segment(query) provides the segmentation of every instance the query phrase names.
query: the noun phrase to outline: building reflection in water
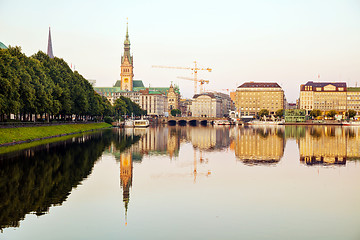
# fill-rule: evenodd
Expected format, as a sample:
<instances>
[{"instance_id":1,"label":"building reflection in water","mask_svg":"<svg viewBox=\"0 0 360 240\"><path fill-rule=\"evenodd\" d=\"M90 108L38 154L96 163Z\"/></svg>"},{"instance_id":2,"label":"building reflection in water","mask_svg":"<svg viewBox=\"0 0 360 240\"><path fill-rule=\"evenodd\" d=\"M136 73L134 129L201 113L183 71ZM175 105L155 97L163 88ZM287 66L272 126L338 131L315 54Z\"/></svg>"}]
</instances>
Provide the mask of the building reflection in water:
<instances>
[{"instance_id":1,"label":"building reflection in water","mask_svg":"<svg viewBox=\"0 0 360 240\"><path fill-rule=\"evenodd\" d=\"M284 151L285 142L284 137L284 126L267 126L265 127L253 127L237 128L234 134L234 142L235 154L238 159L244 163L248 165L265 164L274 164L278 163L283 155Z\"/></svg>"},{"instance_id":2,"label":"building reflection in water","mask_svg":"<svg viewBox=\"0 0 360 240\"><path fill-rule=\"evenodd\" d=\"M360 145L359 128L350 128L332 127L328 126L324 127L318 127L314 126L306 129L306 135L302 138L298 139L298 141L300 152L300 162L309 165L319 164L326 165L342 165L346 164L347 159L359 159L360 155Z\"/></svg>"},{"instance_id":3,"label":"building reflection in water","mask_svg":"<svg viewBox=\"0 0 360 240\"><path fill-rule=\"evenodd\" d=\"M121 153L120 154L120 184L123 191L123 199L125 210L125 225L127 225L127 214L128 206L130 198L130 188L132 184L133 163L132 159L132 155L131 151L126 151Z\"/></svg>"}]
</instances>

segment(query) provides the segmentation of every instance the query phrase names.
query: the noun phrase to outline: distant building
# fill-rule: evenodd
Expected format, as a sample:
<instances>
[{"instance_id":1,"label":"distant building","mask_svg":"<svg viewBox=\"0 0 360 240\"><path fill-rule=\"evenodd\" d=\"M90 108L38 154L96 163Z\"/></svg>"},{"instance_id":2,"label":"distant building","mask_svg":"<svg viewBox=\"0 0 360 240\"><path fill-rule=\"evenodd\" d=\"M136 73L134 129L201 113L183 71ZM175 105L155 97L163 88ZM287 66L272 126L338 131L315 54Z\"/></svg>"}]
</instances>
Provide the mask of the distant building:
<instances>
[{"instance_id":1,"label":"distant building","mask_svg":"<svg viewBox=\"0 0 360 240\"><path fill-rule=\"evenodd\" d=\"M96 81L96 80L91 79L87 79L90 84L94 87L95 87Z\"/></svg>"},{"instance_id":2,"label":"distant building","mask_svg":"<svg viewBox=\"0 0 360 240\"><path fill-rule=\"evenodd\" d=\"M306 110L307 114L311 111L315 109L321 110L325 113L331 110L334 110L340 113L345 113L347 108L347 86L345 82L314 82L310 81L300 86L300 108Z\"/></svg>"},{"instance_id":3,"label":"distant building","mask_svg":"<svg viewBox=\"0 0 360 240\"><path fill-rule=\"evenodd\" d=\"M234 105L231 100L229 95L223 93L213 92L209 92L205 93L199 94L194 95L190 109L191 109L192 116L199 117L223 117L229 114L229 111L234 109Z\"/></svg>"},{"instance_id":4,"label":"distant building","mask_svg":"<svg viewBox=\"0 0 360 240\"><path fill-rule=\"evenodd\" d=\"M171 85L170 87L145 87L142 80L133 80L133 57L130 53L130 43L128 31L128 27L127 25L126 35L124 43L124 52L121 58L121 67L120 80L117 80L113 87L94 87L95 91L101 95L106 97L113 105L117 99L122 96L129 98L134 102L140 105L143 110L147 110L149 115L163 116L165 112L172 111L168 108L179 108L179 102L180 96L179 87L175 85Z\"/></svg>"},{"instance_id":5,"label":"distant building","mask_svg":"<svg viewBox=\"0 0 360 240\"><path fill-rule=\"evenodd\" d=\"M179 108L183 116L189 116L191 115L191 111L192 99L180 99L180 103Z\"/></svg>"},{"instance_id":6,"label":"distant building","mask_svg":"<svg viewBox=\"0 0 360 240\"><path fill-rule=\"evenodd\" d=\"M284 109L284 92L280 86L276 83L256 82L246 82L238 87L236 91L235 105L237 110L241 113L241 116L256 116L261 109L267 109L271 115L274 115L277 110Z\"/></svg>"},{"instance_id":7,"label":"distant building","mask_svg":"<svg viewBox=\"0 0 360 240\"><path fill-rule=\"evenodd\" d=\"M349 109L356 111L359 115L360 109L360 87L348 87L347 90L347 110L351 110Z\"/></svg>"},{"instance_id":8,"label":"distant building","mask_svg":"<svg viewBox=\"0 0 360 240\"><path fill-rule=\"evenodd\" d=\"M158 91L151 90L147 89L143 90L140 90L140 100L139 104L142 109L147 111L147 115L158 116L164 116L166 111L167 112L168 112L168 108L167 103L168 103L167 98L165 95Z\"/></svg>"},{"instance_id":9,"label":"distant building","mask_svg":"<svg viewBox=\"0 0 360 240\"><path fill-rule=\"evenodd\" d=\"M50 26L49 28L48 43L47 51L47 55L51 58L54 58L52 46L52 42L51 37Z\"/></svg>"},{"instance_id":10,"label":"distant building","mask_svg":"<svg viewBox=\"0 0 360 240\"><path fill-rule=\"evenodd\" d=\"M180 94L175 91L173 85L171 84L169 89L167 93L167 98L168 104L167 102L168 108L169 116L171 111L171 110L175 109L179 109L180 101Z\"/></svg>"},{"instance_id":11,"label":"distant building","mask_svg":"<svg viewBox=\"0 0 360 240\"><path fill-rule=\"evenodd\" d=\"M295 103L287 103L287 105L285 109L297 109L297 104Z\"/></svg>"}]
</instances>

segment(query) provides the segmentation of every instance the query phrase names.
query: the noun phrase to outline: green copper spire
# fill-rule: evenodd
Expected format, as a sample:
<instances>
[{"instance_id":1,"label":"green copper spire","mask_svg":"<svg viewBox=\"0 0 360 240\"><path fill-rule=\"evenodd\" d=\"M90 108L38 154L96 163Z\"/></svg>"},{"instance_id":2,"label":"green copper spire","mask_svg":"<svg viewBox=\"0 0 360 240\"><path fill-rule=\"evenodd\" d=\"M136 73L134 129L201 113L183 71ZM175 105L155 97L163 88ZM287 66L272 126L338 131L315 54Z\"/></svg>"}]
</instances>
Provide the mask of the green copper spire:
<instances>
[{"instance_id":1,"label":"green copper spire","mask_svg":"<svg viewBox=\"0 0 360 240\"><path fill-rule=\"evenodd\" d=\"M122 64L125 59L125 57L127 57L131 65L132 63L132 56L130 54L130 43L128 31L128 23L127 21L126 37L124 43L124 53L122 57L122 62L121 60Z\"/></svg>"}]
</instances>

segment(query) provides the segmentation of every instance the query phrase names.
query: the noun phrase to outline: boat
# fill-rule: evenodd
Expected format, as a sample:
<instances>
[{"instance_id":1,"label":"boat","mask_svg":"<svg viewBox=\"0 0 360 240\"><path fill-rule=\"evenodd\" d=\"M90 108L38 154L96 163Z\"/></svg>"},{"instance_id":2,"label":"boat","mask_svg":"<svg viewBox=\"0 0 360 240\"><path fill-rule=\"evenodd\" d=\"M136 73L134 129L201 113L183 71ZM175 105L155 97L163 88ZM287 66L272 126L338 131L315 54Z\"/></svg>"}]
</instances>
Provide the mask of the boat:
<instances>
[{"instance_id":1,"label":"boat","mask_svg":"<svg viewBox=\"0 0 360 240\"><path fill-rule=\"evenodd\" d=\"M134 122L134 124L133 124L135 128L141 128L146 127L144 128L149 127L150 123L149 124L149 120L143 119L139 119L141 120L133 120Z\"/></svg>"},{"instance_id":2,"label":"boat","mask_svg":"<svg viewBox=\"0 0 360 240\"><path fill-rule=\"evenodd\" d=\"M345 126L360 126L360 121L346 121L342 122L342 125Z\"/></svg>"},{"instance_id":3,"label":"boat","mask_svg":"<svg viewBox=\"0 0 360 240\"><path fill-rule=\"evenodd\" d=\"M129 128L136 128L149 127L150 123L149 124L149 120L143 119L136 120L130 119L126 120L125 119L124 127Z\"/></svg>"},{"instance_id":4,"label":"boat","mask_svg":"<svg viewBox=\"0 0 360 240\"><path fill-rule=\"evenodd\" d=\"M231 125L231 123L227 120L214 120L213 123L213 125L217 126L224 125Z\"/></svg>"},{"instance_id":5,"label":"boat","mask_svg":"<svg viewBox=\"0 0 360 240\"><path fill-rule=\"evenodd\" d=\"M284 124L284 121L283 120L279 121L264 121L258 120L254 120L249 122L246 124L251 125L280 125Z\"/></svg>"}]
</instances>

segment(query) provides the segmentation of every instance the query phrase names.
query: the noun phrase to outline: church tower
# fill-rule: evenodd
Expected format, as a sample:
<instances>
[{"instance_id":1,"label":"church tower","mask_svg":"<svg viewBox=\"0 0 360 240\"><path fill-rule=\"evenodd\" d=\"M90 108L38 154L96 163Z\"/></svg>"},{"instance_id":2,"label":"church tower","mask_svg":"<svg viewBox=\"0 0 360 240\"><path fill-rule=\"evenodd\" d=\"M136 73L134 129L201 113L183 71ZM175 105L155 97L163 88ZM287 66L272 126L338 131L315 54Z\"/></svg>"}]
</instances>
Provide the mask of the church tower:
<instances>
[{"instance_id":1,"label":"church tower","mask_svg":"<svg viewBox=\"0 0 360 240\"><path fill-rule=\"evenodd\" d=\"M128 24L127 22L126 40L125 38L124 45L124 53L122 57L121 58L121 71L120 75L121 79L121 90L133 91L133 56L130 55L130 42L128 32Z\"/></svg>"},{"instance_id":2,"label":"church tower","mask_svg":"<svg viewBox=\"0 0 360 240\"><path fill-rule=\"evenodd\" d=\"M48 43L47 54L50 58L54 58L52 46L52 42L51 37L50 27L49 26L49 30Z\"/></svg>"}]
</instances>

